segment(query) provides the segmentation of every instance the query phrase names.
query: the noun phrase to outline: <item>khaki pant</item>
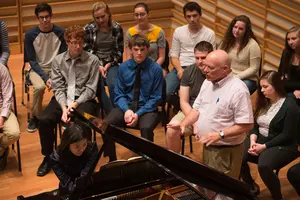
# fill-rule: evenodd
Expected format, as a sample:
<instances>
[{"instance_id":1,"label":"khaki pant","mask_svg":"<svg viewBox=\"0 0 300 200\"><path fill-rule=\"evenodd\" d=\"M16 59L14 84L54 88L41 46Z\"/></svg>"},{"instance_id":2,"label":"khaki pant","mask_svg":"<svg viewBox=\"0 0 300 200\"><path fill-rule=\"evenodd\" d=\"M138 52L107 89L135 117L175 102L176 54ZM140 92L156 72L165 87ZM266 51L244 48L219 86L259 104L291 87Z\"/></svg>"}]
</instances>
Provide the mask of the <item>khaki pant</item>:
<instances>
[{"instance_id":1,"label":"khaki pant","mask_svg":"<svg viewBox=\"0 0 300 200\"><path fill-rule=\"evenodd\" d=\"M34 116L38 118L42 111L42 107L43 97L46 86L43 80L37 73L32 70L30 70L29 74L30 80L33 86L33 96L31 112L32 110L32 116ZM50 73L49 71L48 75Z\"/></svg>"},{"instance_id":2,"label":"khaki pant","mask_svg":"<svg viewBox=\"0 0 300 200\"><path fill-rule=\"evenodd\" d=\"M203 149L203 163L221 172L223 172L227 175L232 177L233 178L238 179L240 173L243 155L244 147L244 143L242 143L242 144L231 147L221 146L210 146L206 147L204 144Z\"/></svg>"},{"instance_id":3,"label":"khaki pant","mask_svg":"<svg viewBox=\"0 0 300 200\"><path fill-rule=\"evenodd\" d=\"M18 122L16 117L13 112L11 112L8 118L4 121L3 128L3 135L0 139L0 154L1 156L4 152L5 148L6 148L12 144L17 140L19 139L20 135L19 123ZM0 110L1 112L1 108Z\"/></svg>"}]
</instances>

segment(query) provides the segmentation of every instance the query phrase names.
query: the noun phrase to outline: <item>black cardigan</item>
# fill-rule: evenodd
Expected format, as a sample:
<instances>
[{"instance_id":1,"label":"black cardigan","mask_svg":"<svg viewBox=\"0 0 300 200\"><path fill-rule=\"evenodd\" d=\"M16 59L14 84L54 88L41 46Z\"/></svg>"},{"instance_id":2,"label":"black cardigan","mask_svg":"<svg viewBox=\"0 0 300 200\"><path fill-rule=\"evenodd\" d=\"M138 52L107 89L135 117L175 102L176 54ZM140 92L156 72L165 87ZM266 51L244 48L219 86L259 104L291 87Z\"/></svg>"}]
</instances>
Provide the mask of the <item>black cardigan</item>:
<instances>
[{"instance_id":1,"label":"black cardigan","mask_svg":"<svg viewBox=\"0 0 300 200\"><path fill-rule=\"evenodd\" d=\"M287 75L288 77L283 80L284 82L284 87L286 91L286 92L291 93L295 91L296 90L300 90L300 66L296 66L291 63L291 60L288 65L289 66L283 66L283 61L289 59L288 56L288 51L285 49L284 49L282 54L280 63L278 71L279 72L281 76L283 76Z\"/></svg>"},{"instance_id":2,"label":"black cardigan","mask_svg":"<svg viewBox=\"0 0 300 200\"><path fill-rule=\"evenodd\" d=\"M95 143L88 142L86 149L81 156L76 156L70 152L69 147L61 154L58 149L51 154L49 162L54 172L60 181L59 184L60 193L64 195L65 194L69 194L75 189L76 185L75 186L76 179L86 176L91 168L97 160L98 151L97 144Z\"/></svg>"},{"instance_id":3,"label":"black cardigan","mask_svg":"<svg viewBox=\"0 0 300 200\"><path fill-rule=\"evenodd\" d=\"M269 132L268 137L264 138L263 142L264 142L267 148L281 145L282 149L288 150L297 151L297 137L298 139L300 134L299 129L299 109L294 99L287 97L283 104L277 113L271 121L269 127ZM259 143L261 142L260 138L259 129L259 125L255 122L254 128L250 132L250 134L254 134L258 136L257 142Z\"/></svg>"}]
</instances>

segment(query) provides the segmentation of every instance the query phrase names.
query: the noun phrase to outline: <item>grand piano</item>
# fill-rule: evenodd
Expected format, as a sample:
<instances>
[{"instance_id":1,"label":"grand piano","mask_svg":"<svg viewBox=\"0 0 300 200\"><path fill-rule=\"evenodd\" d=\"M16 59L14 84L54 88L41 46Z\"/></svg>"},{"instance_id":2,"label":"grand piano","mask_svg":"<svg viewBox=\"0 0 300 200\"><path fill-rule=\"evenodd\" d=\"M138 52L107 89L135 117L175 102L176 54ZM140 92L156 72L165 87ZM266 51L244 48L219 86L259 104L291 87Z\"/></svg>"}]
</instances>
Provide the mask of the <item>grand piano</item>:
<instances>
[{"instance_id":1,"label":"grand piano","mask_svg":"<svg viewBox=\"0 0 300 200\"><path fill-rule=\"evenodd\" d=\"M94 172L97 162L94 167L84 179L80 179L78 183L79 187L75 189L74 193L67 196L60 196L58 191L47 192L28 197L19 196L17 199L34 200L57 200L61 199L78 200L96 200L100 199L111 200L126 199L131 200L135 199L146 200L170 200L174 199L179 200L204 200L225 199L248 200L255 199L250 193L250 187L246 184L238 180L232 178L220 172L179 154L172 152L145 139L134 135L127 131L108 124L100 130L95 124L95 120L86 118L75 110L73 115L82 121L97 132L111 138L116 142L141 156L135 159L116 161L103 165L98 172ZM106 143L104 142L99 151L98 158L100 159Z\"/></svg>"}]
</instances>

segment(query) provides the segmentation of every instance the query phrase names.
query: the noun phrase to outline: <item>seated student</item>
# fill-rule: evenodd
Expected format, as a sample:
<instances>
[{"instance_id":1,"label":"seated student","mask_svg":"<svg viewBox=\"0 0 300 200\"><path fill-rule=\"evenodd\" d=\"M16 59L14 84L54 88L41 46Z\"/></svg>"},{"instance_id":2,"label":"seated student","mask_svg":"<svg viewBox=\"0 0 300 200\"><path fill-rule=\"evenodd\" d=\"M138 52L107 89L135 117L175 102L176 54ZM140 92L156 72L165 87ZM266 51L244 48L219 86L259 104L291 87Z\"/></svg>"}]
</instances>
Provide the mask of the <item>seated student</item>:
<instances>
[{"instance_id":1,"label":"seated student","mask_svg":"<svg viewBox=\"0 0 300 200\"><path fill-rule=\"evenodd\" d=\"M255 112L255 126L250 132L250 136L245 139L245 147L241 171L240 175L243 181L251 185L253 194L258 195L260 191L258 186L251 177L250 170L247 162L257 163L260 176L267 187L270 191L273 199L278 200L282 199L282 196L280 188L280 182L273 170L281 168L296 159L298 155L297 150L297 140L299 117L297 105L292 98L287 97L279 73L272 71L266 71L261 77L259 81L259 86Z\"/></svg>"},{"instance_id":2,"label":"seated student","mask_svg":"<svg viewBox=\"0 0 300 200\"><path fill-rule=\"evenodd\" d=\"M86 35L85 45L84 49L92 53L98 57L100 62L99 69L102 75L102 78L105 79L108 87L111 101L108 101L107 96L104 89L104 82L102 81L98 84L98 88L101 92L97 96L99 100L103 103L103 107L107 113L112 109L112 105L114 98L114 88L116 83L118 68L120 63L122 63L124 47L123 30L120 24L112 20L112 16L109 8L107 4L103 2L96 2L92 8L92 12L94 21L88 24L84 27Z\"/></svg>"},{"instance_id":3,"label":"seated student","mask_svg":"<svg viewBox=\"0 0 300 200\"><path fill-rule=\"evenodd\" d=\"M206 41L210 43L215 47L215 32L201 23L202 10L200 6L197 2L192 1L186 3L183 8L183 13L186 20L188 24L182 26L175 29L173 36L172 42L172 46L170 52L170 61L174 68L168 74L166 78L166 95L168 100L170 95L175 92L178 87L184 71L186 67L195 63L194 56L194 48L197 43L202 41Z\"/></svg>"},{"instance_id":4,"label":"seated student","mask_svg":"<svg viewBox=\"0 0 300 200\"><path fill-rule=\"evenodd\" d=\"M150 45L149 52L149 56L152 60L156 62L161 66L163 66L163 64L167 55L165 55L166 41L164 32L162 28L151 23L150 24L149 18L149 14L150 10L147 4L143 2L140 2L135 5L133 10L134 12L134 17L136 21L136 25L132 27L129 28L126 33L125 44L126 49L127 47L127 57L128 59L132 58L132 56L129 48L128 45L133 36L139 34L144 35L149 41ZM166 76L168 69L163 69L164 76Z\"/></svg>"},{"instance_id":5,"label":"seated student","mask_svg":"<svg viewBox=\"0 0 300 200\"><path fill-rule=\"evenodd\" d=\"M39 167L37 173L38 176L44 176L49 172L50 168L47 162L53 150L54 139L54 129L60 121L66 123L70 123L70 109L78 107L78 110L82 112L86 112L92 115L97 115L97 105L95 99L99 75L99 61L96 56L83 50L84 38L84 32L83 28L77 25L73 25L68 28L65 33L65 37L68 47L68 51L65 52L56 56L52 62L51 78L54 95L45 110L41 116L39 126L39 131L42 153L45 157L42 163Z\"/></svg>"},{"instance_id":6,"label":"seated student","mask_svg":"<svg viewBox=\"0 0 300 200\"><path fill-rule=\"evenodd\" d=\"M5 168L7 163L8 149L9 146L19 139L20 135L20 133L19 124L17 119L13 112L11 111L12 103L13 87L13 83L9 72L7 68L7 67L0 63L0 130L3 134L2 138L0 135L0 171L4 169Z\"/></svg>"},{"instance_id":7,"label":"seated student","mask_svg":"<svg viewBox=\"0 0 300 200\"><path fill-rule=\"evenodd\" d=\"M300 197L300 163L299 163L295 165L290 168L287 173L287 177L289 181L292 185Z\"/></svg>"},{"instance_id":8,"label":"seated student","mask_svg":"<svg viewBox=\"0 0 300 200\"><path fill-rule=\"evenodd\" d=\"M152 141L154 140L154 135L153 131L158 123L158 116L157 107L159 102L162 98L163 77L162 68L154 61L148 57L149 49L150 45L148 40L145 36L139 35L135 35L129 44L129 47L133 58L128 60L120 65L117 78L117 83L115 87L115 97L114 102L116 106L108 115L105 119L108 123L117 126L123 127L126 125L130 127L139 127L142 137ZM110 161L116 160L115 142L107 140L105 151L105 156L109 156Z\"/></svg>"},{"instance_id":9,"label":"seated student","mask_svg":"<svg viewBox=\"0 0 300 200\"><path fill-rule=\"evenodd\" d=\"M278 72L279 72L281 76L284 81L284 86L287 93L295 99L298 105L300 105L300 25L292 27L288 30L286 35L285 42L285 48L282 53L281 59Z\"/></svg>"},{"instance_id":10,"label":"seated student","mask_svg":"<svg viewBox=\"0 0 300 200\"><path fill-rule=\"evenodd\" d=\"M24 46L27 58L31 67L29 73L29 77L31 82L33 86L33 96L31 112L32 112L32 117L28 125L27 130L29 132L35 132L37 129L40 115L42 112L42 103L43 99L44 91L47 86L49 91L52 87L52 83L50 78L51 68L51 64L55 56L65 51L66 51L66 44L64 40L64 29L61 28L51 23L52 15L52 9L50 5L46 3L38 3L35 8L35 15L39 21L39 25L27 31L25 35Z\"/></svg>"},{"instance_id":11,"label":"seated student","mask_svg":"<svg viewBox=\"0 0 300 200\"><path fill-rule=\"evenodd\" d=\"M7 29L4 22L2 21L0 21L0 63L6 66L7 66L8 61L10 54L9 43L8 38L8 34Z\"/></svg>"},{"instance_id":12,"label":"seated student","mask_svg":"<svg viewBox=\"0 0 300 200\"><path fill-rule=\"evenodd\" d=\"M73 124L66 128L62 136L61 143L56 150L50 156L49 164L52 168L59 180L59 192L60 196L63 196L72 193L75 187L81 187L76 184L76 180L82 178L87 175L97 160L98 150L96 143L92 143L88 141L90 129L86 125L74 122Z\"/></svg>"},{"instance_id":13,"label":"seated student","mask_svg":"<svg viewBox=\"0 0 300 200\"><path fill-rule=\"evenodd\" d=\"M231 67L233 74L242 80L247 86L251 95L257 88L257 79L260 66L261 62L261 50L256 38L253 33L250 18L244 15L241 15L234 18L230 24L219 47L219 49L225 50L228 53L231 60Z\"/></svg>"},{"instance_id":14,"label":"seated student","mask_svg":"<svg viewBox=\"0 0 300 200\"><path fill-rule=\"evenodd\" d=\"M205 73L202 71L204 70L203 61L206 58L207 54L213 51L213 47L210 43L205 41L201 41L194 47L195 64L189 66L184 70L182 80L181 80L179 93L180 99L180 105L181 111L177 112L179 113L173 117L170 123L180 123L188 113L192 110L192 106L200 91L202 84L205 79ZM176 129L169 127L166 134L166 148L175 152L180 152L181 145L180 141L181 129ZM189 126L185 130L184 134L191 135L193 132L193 127ZM194 127L196 128L196 124Z\"/></svg>"}]
</instances>

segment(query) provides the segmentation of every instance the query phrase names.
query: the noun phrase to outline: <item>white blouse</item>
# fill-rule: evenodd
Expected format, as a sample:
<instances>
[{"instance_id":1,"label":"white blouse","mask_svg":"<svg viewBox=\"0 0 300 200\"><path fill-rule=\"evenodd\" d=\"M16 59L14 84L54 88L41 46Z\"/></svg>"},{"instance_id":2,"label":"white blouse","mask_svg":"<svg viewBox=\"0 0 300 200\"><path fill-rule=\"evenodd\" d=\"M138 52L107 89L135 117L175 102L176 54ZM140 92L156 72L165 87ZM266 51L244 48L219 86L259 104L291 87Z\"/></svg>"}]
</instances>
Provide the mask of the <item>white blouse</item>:
<instances>
[{"instance_id":1,"label":"white blouse","mask_svg":"<svg viewBox=\"0 0 300 200\"><path fill-rule=\"evenodd\" d=\"M276 103L271 105L267 112L261 115L257 118L257 123L259 126L259 133L265 137L268 137L269 130L269 126L271 121L278 112L282 105L285 100L285 98L281 98L281 99L276 102Z\"/></svg>"}]
</instances>

